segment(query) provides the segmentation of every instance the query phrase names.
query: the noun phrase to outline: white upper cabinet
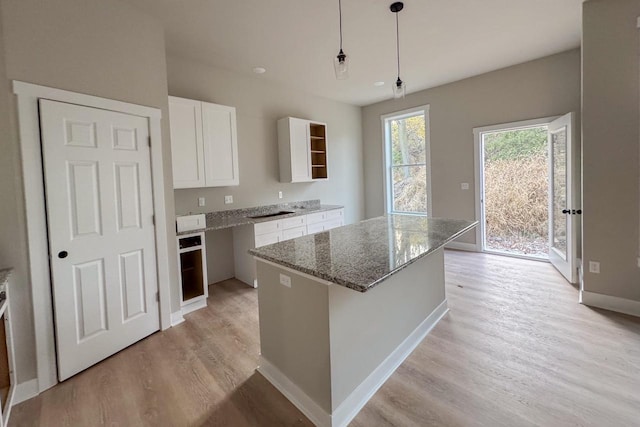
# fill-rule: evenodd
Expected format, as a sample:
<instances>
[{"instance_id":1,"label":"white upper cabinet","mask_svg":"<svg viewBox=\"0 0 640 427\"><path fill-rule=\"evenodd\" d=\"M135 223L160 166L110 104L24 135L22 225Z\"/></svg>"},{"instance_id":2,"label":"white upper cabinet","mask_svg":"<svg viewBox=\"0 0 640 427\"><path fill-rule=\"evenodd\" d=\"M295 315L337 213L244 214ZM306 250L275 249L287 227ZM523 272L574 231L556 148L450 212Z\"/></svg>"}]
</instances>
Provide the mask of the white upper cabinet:
<instances>
[{"instance_id":1,"label":"white upper cabinet","mask_svg":"<svg viewBox=\"0 0 640 427\"><path fill-rule=\"evenodd\" d=\"M202 102L202 115L203 131L206 186L210 187L239 185L238 168L237 136L236 132L236 108Z\"/></svg>"},{"instance_id":2,"label":"white upper cabinet","mask_svg":"<svg viewBox=\"0 0 640 427\"><path fill-rule=\"evenodd\" d=\"M169 97L170 130L172 153L172 164L174 188L184 188L205 187L205 171L203 151L202 118L201 102L192 100L174 97Z\"/></svg>"},{"instance_id":3,"label":"white upper cabinet","mask_svg":"<svg viewBox=\"0 0 640 427\"><path fill-rule=\"evenodd\" d=\"M280 182L308 182L327 178L327 149L326 124L297 118L287 117L278 121L278 134L280 177Z\"/></svg>"},{"instance_id":4,"label":"white upper cabinet","mask_svg":"<svg viewBox=\"0 0 640 427\"><path fill-rule=\"evenodd\" d=\"M199 101L175 97L169 97L169 103L173 168L174 188L217 187L239 185L236 115L235 108Z\"/></svg>"}]
</instances>

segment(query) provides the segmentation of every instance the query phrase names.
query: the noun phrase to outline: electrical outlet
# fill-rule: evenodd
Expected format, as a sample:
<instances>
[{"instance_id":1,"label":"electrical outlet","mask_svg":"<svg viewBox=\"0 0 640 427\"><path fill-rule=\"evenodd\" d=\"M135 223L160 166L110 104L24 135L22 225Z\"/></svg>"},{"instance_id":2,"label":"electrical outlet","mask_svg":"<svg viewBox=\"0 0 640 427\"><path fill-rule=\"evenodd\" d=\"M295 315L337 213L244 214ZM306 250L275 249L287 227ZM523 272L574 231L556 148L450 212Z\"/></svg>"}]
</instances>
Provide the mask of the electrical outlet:
<instances>
[{"instance_id":1,"label":"electrical outlet","mask_svg":"<svg viewBox=\"0 0 640 427\"><path fill-rule=\"evenodd\" d=\"M283 193L284 192L280 191L278 193L278 198L281 199L283 198Z\"/></svg>"},{"instance_id":2,"label":"electrical outlet","mask_svg":"<svg viewBox=\"0 0 640 427\"><path fill-rule=\"evenodd\" d=\"M599 274L600 272L600 263L596 261L589 261L589 271L590 273Z\"/></svg>"},{"instance_id":3,"label":"electrical outlet","mask_svg":"<svg viewBox=\"0 0 640 427\"><path fill-rule=\"evenodd\" d=\"M199 197L198 200L198 206L200 207L204 207L205 205L205 197Z\"/></svg>"},{"instance_id":4,"label":"electrical outlet","mask_svg":"<svg viewBox=\"0 0 640 427\"><path fill-rule=\"evenodd\" d=\"M226 195L224 198L224 203L227 204L232 204L233 202L233 196L231 195Z\"/></svg>"},{"instance_id":5,"label":"electrical outlet","mask_svg":"<svg viewBox=\"0 0 640 427\"><path fill-rule=\"evenodd\" d=\"M461 189L464 190L469 190L469 183L461 183Z\"/></svg>"},{"instance_id":6,"label":"electrical outlet","mask_svg":"<svg viewBox=\"0 0 640 427\"><path fill-rule=\"evenodd\" d=\"M291 280L290 276L284 275L285 274L280 274L280 283L284 286L291 288Z\"/></svg>"}]
</instances>

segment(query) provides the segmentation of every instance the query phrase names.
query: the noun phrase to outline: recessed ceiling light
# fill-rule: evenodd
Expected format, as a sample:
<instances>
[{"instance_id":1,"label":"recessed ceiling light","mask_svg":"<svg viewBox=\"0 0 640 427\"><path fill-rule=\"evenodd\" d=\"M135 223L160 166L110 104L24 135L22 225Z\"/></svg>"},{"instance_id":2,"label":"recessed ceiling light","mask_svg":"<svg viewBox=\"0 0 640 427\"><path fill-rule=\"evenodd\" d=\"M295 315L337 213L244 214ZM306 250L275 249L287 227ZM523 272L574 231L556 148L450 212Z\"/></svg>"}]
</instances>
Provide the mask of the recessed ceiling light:
<instances>
[{"instance_id":1,"label":"recessed ceiling light","mask_svg":"<svg viewBox=\"0 0 640 427\"><path fill-rule=\"evenodd\" d=\"M253 72L257 74L262 74L266 72L266 69L262 67L255 67L254 69L253 67Z\"/></svg>"},{"instance_id":2,"label":"recessed ceiling light","mask_svg":"<svg viewBox=\"0 0 640 427\"><path fill-rule=\"evenodd\" d=\"M377 87L383 86L386 83L383 81L378 81L373 84L373 85Z\"/></svg>"}]
</instances>

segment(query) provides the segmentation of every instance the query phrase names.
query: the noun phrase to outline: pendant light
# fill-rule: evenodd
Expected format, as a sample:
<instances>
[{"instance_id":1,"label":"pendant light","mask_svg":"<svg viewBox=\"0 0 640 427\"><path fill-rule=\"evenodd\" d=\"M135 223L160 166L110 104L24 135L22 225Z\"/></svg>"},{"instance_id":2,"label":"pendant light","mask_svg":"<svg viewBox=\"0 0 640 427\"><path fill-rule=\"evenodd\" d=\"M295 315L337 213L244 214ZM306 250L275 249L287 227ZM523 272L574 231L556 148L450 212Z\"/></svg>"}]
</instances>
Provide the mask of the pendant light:
<instances>
[{"instance_id":1,"label":"pendant light","mask_svg":"<svg viewBox=\"0 0 640 427\"><path fill-rule=\"evenodd\" d=\"M398 13L402 10L404 6L402 2L394 2L390 7L390 11L395 14L396 20L396 39L397 61L397 80L393 86L393 90L394 98L402 98L405 96L406 84L401 80L400 75L400 65L399 42L399 38Z\"/></svg>"},{"instance_id":2,"label":"pendant light","mask_svg":"<svg viewBox=\"0 0 640 427\"><path fill-rule=\"evenodd\" d=\"M341 0L338 0L339 4L339 18L340 40L340 48L339 53L334 60L334 67L336 79L343 80L348 78L348 59L342 48L342 19L341 4Z\"/></svg>"}]
</instances>

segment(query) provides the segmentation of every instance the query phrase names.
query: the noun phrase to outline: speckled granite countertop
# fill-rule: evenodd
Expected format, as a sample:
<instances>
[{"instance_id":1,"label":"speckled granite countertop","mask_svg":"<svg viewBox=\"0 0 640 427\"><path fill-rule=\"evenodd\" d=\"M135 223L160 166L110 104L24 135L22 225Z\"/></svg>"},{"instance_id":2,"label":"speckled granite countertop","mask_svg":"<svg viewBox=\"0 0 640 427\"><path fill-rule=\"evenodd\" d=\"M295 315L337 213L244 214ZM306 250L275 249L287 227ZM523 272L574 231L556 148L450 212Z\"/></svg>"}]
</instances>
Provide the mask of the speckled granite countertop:
<instances>
[{"instance_id":1,"label":"speckled granite countertop","mask_svg":"<svg viewBox=\"0 0 640 427\"><path fill-rule=\"evenodd\" d=\"M176 233L178 236L197 232L221 229L276 220L319 212L343 208L343 206L333 205L322 205L319 200L311 200L307 201L278 204L247 208L221 211L206 213L206 229L194 230ZM251 218L251 216L263 215L279 211L289 211L293 213L263 218Z\"/></svg>"},{"instance_id":2,"label":"speckled granite countertop","mask_svg":"<svg viewBox=\"0 0 640 427\"><path fill-rule=\"evenodd\" d=\"M477 225L477 221L457 220L394 214L375 218L328 231L254 249L249 251L252 255L331 282L362 292L369 290L393 274L420 258L426 256Z\"/></svg>"}]
</instances>

